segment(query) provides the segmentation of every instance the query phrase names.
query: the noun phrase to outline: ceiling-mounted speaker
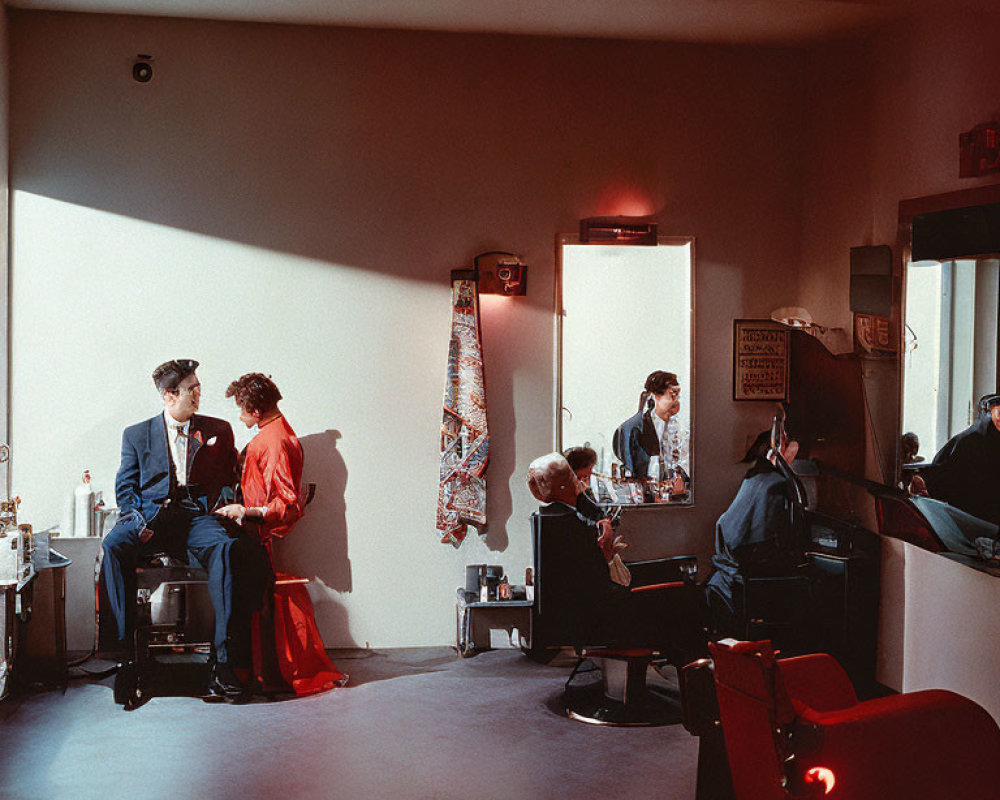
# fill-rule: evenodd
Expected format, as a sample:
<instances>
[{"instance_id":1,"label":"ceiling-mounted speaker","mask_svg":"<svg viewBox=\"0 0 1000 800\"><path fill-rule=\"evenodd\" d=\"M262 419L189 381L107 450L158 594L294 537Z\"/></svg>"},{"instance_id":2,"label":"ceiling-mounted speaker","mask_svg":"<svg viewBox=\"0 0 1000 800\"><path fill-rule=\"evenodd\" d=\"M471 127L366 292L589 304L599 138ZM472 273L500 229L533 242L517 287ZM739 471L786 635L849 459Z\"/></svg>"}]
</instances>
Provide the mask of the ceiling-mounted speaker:
<instances>
[{"instance_id":1,"label":"ceiling-mounted speaker","mask_svg":"<svg viewBox=\"0 0 1000 800\"><path fill-rule=\"evenodd\" d=\"M882 317L890 317L892 304L892 251L888 245L855 247L850 249L850 307L852 312L870 314Z\"/></svg>"},{"instance_id":2,"label":"ceiling-mounted speaker","mask_svg":"<svg viewBox=\"0 0 1000 800\"><path fill-rule=\"evenodd\" d=\"M141 83L148 83L152 78L153 74L153 70L151 62L152 58L150 55L142 54L138 54L132 68L132 76L135 81Z\"/></svg>"}]
</instances>

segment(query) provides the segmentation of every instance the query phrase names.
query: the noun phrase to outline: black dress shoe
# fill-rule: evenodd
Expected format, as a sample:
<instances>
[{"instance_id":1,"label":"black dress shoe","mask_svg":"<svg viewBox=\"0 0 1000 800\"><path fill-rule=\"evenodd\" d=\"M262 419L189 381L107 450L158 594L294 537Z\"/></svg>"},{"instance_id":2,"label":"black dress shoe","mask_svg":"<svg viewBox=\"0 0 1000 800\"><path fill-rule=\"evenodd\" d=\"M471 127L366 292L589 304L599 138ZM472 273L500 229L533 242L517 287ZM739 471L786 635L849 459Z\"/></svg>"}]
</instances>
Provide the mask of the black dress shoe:
<instances>
[{"instance_id":1,"label":"black dress shoe","mask_svg":"<svg viewBox=\"0 0 1000 800\"><path fill-rule=\"evenodd\" d=\"M221 662L214 665L208 687L203 699L207 702L216 702L240 698L244 692L244 688L227 662Z\"/></svg>"}]
</instances>

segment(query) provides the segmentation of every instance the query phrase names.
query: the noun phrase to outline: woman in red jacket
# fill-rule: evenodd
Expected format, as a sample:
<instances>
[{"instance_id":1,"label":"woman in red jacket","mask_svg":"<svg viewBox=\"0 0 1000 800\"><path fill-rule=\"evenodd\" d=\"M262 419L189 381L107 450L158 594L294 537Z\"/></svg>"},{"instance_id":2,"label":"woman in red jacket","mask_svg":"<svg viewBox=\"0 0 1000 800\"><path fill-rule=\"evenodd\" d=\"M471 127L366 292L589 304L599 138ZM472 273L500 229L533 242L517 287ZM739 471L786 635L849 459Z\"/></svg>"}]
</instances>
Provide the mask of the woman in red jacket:
<instances>
[{"instance_id":1,"label":"woman in red jacket","mask_svg":"<svg viewBox=\"0 0 1000 800\"><path fill-rule=\"evenodd\" d=\"M242 502L225 506L215 512L242 525L245 569L262 573L263 598L258 596L252 605L261 607L252 624L254 674L266 692L280 691L282 681L299 695L310 694L346 684L347 676L339 672L327 656L315 621L312 604L305 586L307 580L273 571L273 541L287 535L303 514L305 499L301 487L303 452L295 433L278 408L281 395L273 380L260 373L249 373L232 382L226 391L226 397L233 397L240 410L240 420L249 428L256 426L259 431L240 456L240 481ZM237 582L247 583L247 576L235 575Z\"/></svg>"}]
</instances>

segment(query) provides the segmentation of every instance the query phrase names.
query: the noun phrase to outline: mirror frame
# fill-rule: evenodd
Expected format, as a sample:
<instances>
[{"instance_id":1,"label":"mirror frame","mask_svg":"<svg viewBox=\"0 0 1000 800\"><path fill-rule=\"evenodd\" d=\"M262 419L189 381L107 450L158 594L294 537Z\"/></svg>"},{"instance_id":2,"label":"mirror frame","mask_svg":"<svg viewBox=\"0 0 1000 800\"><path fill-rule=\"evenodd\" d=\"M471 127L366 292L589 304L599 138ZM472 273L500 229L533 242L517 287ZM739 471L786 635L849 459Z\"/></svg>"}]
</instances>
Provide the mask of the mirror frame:
<instances>
[{"instance_id":1,"label":"mirror frame","mask_svg":"<svg viewBox=\"0 0 1000 800\"><path fill-rule=\"evenodd\" d=\"M669 508L690 509L695 507L695 470L696 409L693 401L696 376L696 268L696 238L692 236L657 236L657 246L675 246L688 245L690 249L689 267L690 303L690 350L689 395L691 399L689 409L689 427L690 441L688 451L688 463L691 479L690 499L683 503L654 503L630 504L623 507L640 509ZM593 244L599 246L638 247L642 245L616 245L605 242L583 243L578 234L561 234L556 237L556 264L554 279L553 305L555 330L554 365L554 407L553 411L554 427L554 450L561 452L563 448L562 437L563 389L563 321L565 314L563 306L563 245Z\"/></svg>"}]
</instances>

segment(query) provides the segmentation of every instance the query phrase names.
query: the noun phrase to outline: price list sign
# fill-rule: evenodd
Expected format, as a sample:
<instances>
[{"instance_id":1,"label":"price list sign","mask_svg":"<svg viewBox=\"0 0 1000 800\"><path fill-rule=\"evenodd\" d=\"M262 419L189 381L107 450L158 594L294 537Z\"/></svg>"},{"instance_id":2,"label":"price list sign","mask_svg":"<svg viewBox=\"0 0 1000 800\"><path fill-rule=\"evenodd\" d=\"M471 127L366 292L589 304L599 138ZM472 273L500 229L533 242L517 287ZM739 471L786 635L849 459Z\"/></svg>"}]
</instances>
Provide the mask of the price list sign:
<instances>
[{"instance_id":1,"label":"price list sign","mask_svg":"<svg viewBox=\"0 0 1000 800\"><path fill-rule=\"evenodd\" d=\"M767 320L734 320L733 381L733 400L785 400L787 395L788 351L788 332L785 327Z\"/></svg>"}]
</instances>

